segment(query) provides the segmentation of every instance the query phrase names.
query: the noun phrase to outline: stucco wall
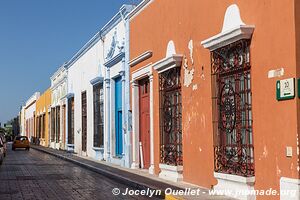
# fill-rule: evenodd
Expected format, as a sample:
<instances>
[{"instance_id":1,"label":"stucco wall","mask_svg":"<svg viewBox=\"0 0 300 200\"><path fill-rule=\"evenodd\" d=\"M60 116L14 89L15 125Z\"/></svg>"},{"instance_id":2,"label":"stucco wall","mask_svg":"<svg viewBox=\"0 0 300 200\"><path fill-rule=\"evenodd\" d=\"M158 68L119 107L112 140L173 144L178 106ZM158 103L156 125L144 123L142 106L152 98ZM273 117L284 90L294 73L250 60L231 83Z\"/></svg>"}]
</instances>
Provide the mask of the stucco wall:
<instances>
[{"instance_id":1,"label":"stucco wall","mask_svg":"<svg viewBox=\"0 0 300 200\"><path fill-rule=\"evenodd\" d=\"M276 98L276 93L275 83L279 78L268 79L268 71L283 67L285 72L280 79L296 77L296 64L294 12L294 0L283 1L255 0L250 1L234 0L226 0L222 1L216 0L206 1L192 0L188 1L172 0L154 1L130 21L130 60L149 50L153 51L152 57L131 69L133 71L152 62L153 63L165 57L167 44L171 40L175 42L176 53L183 54L188 58L188 70L194 69L194 74L191 84L187 87L182 85L182 103L183 115L182 119L183 133L183 142L184 180L209 188L216 183L213 173L213 143L212 120L211 77L210 51L202 47L200 42L221 32L225 11L228 6L235 3L239 6L242 19L246 24L255 25L251 46L251 63L253 115L253 125L256 189L266 189L271 188L279 189L279 180L281 176L293 178L299 177L297 158L297 108L296 99L278 102ZM155 172L159 173L159 111L158 74L154 71L154 123L155 145ZM193 51L194 67L189 56L188 42L193 39ZM286 146L291 146L293 150L293 158L286 158ZM182 84L184 83L184 71L182 66Z\"/></svg>"},{"instance_id":2,"label":"stucco wall","mask_svg":"<svg viewBox=\"0 0 300 200\"><path fill-rule=\"evenodd\" d=\"M116 31L117 34L117 41L119 42L116 47L114 55L119 52L119 46L121 46L123 41L125 42L125 27L122 21L117 24L103 36L102 41L101 39L97 42L86 52L75 61L72 65L68 67L68 93L74 93L75 128L74 126L75 142L75 152L81 153L81 130L82 126L81 113L81 93L86 90L87 94L87 155L90 157L95 157L95 151L91 148L93 147L94 127L93 104L93 87L90 81L95 78L100 76L105 77L106 72L105 71L104 64L107 60L106 59L107 54L110 50L112 39ZM112 77L119 75L120 67L120 62L116 66L111 68L110 75ZM105 104L106 104L106 100L105 96L111 94L107 94L106 90L106 86L104 82L103 90L104 88L104 113L107 112ZM106 124L107 119L104 117L104 124ZM107 141L106 135L104 140ZM104 142L104 146L107 144Z\"/></svg>"},{"instance_id":3,"label":"stucco wall","mask_svg":"<svg viewBox=\"0 0 300 200\"><path fill-rule=\"evenodd\" d=\"M51 89L49 88L40 96L36 103L36 114L37 112L36 119L38 115L39 115L45 114L45 134L44 132L45 137L40 140L43 140L42 145L48 147L49 143L49 121L50 117L48 111L48 109L51 105Z\"/></svg>"},{"instance_id":4,"label":"stucco wall","mask_svg":"<svg viewBox=\"0 0 300 200\"><path fill-rule=\"evenodd\" d=\"M101 40L99 40L94 46L74 63L68 70L68 93L74 93L74 114L75 112L74 120L74 138L75 152L81 154L81 128L82 124L81 115L81 95L83 91L87 91L87 155L93 157L95 152L91 149L93 145L93 89L90 81L99 75L99 65L100 67L99 59L102 55L101 48Z\"/></svg>"}]
</instances>

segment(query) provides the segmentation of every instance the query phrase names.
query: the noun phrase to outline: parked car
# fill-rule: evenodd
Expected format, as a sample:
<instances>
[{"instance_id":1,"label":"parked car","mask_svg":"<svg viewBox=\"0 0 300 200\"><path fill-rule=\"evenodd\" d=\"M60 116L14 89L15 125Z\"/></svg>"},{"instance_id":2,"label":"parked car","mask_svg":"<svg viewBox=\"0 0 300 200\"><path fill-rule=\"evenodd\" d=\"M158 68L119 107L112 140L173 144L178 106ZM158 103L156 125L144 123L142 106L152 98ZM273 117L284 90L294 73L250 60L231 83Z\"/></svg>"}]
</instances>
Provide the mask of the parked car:
<instances>
[{"instance_id":1,"label":"parked car","mask_svg":"<svg viewBox=\"0 0 300 200\"><path fill-rule=\"evenodd\" d=\"M7 143L5 135L0 133L0 137L2 140L4 151L4 157L6 157L7 149Z\"/></svg>"},{"instance_id":2,"label":"parked car","mask_svg":"<svg viewBox=\"0 0 300 200\"><path fill-rule=\"evenodd\" d=\"M28 139L28 137L24 136L16 136L12 145L12 150L15 150L17 148L25 148L26 150L30 150L30 143Z\"/></svg>"},{"instance_id":3,"label":"parked car","mask_svg":"<svg viewBox=\"0 0 300 200\"><path fill-rule=\"evenodd\" d=\"M4 158L4 144L1 137L0 138L0 166L3 162Z\"/></svg>"}]
</instances>

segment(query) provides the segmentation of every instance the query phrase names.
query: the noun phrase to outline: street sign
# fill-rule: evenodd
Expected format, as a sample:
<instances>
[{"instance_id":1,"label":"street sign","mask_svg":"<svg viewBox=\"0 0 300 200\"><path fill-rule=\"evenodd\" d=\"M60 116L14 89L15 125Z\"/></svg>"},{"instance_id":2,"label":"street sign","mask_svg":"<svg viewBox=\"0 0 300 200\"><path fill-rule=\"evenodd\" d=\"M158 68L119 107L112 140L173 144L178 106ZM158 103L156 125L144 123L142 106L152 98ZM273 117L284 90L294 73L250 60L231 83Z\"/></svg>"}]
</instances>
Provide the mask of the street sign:
<instances>
[{"instance_id":1,"label":"street sign","mask_svg":"<svg viewBox=\"0 0 300 200\"><path fill-rule=\"evenodd\" d=\"M293 99L295 96L295 79L293 78L288 78L290 79L278 80L276 83L276 97L278 101L283 100Z\"/></svg>"}]
</instances>

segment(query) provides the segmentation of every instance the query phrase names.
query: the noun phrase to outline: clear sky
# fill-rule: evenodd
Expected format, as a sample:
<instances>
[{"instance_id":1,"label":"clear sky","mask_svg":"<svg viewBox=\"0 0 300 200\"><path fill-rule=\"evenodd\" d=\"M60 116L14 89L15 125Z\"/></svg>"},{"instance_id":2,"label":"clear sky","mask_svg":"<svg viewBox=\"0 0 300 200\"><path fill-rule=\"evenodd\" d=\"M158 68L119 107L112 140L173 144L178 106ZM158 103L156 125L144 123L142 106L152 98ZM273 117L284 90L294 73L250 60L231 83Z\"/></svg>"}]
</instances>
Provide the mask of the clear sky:
<instances>
[{"instance_id":1,"label":"clear sky","mask_svg":"<svg viewBox=\"0 0 300 200\"><path fill-rule=\"evenodd\" d=\"M4 123L8 120L16 116L22 103L24 104L29 97L36 91L43 93L50 85L50 77L60 65L69 60L75 52L81 48L102 26L112 18L123 4L137 4L140 0L0 0L0 103L0 122Z\"/></svg>"}]
</instances>

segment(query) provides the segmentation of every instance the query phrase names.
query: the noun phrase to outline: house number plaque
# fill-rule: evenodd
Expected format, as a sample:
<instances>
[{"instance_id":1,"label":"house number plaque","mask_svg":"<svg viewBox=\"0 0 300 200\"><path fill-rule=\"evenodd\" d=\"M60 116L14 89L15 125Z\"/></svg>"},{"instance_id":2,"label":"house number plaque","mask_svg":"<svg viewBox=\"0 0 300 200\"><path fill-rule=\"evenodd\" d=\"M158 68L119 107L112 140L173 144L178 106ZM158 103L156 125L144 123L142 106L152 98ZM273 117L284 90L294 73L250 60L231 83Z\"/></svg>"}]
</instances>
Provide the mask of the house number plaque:
<instances>
[{"instance_id":1,"label":"house number plaque","mask_svg":"<svg viewBox=\"0 0 300 200\"><path fill-rule=\"evenodd\" d=\"M276 83L276 97L278 101L283 100L293 99L295 96L295 79L293 78L288 78L290 79L278 80Z\"/></svg>"}]
</instances>

